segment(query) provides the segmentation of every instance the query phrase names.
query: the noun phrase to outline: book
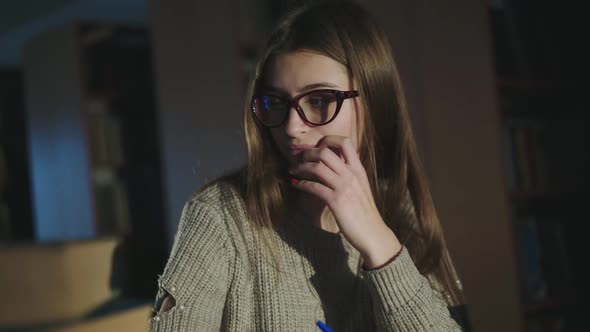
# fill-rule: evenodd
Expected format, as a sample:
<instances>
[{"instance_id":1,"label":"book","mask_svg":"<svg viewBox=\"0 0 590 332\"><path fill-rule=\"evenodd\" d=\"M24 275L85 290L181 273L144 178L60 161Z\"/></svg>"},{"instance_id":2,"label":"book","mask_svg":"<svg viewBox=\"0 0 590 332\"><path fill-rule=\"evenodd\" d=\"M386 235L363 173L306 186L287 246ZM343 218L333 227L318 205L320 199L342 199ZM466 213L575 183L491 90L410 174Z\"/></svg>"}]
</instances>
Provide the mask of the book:
<instances>
[{"instance_id":1,"label":"book","mask_svg":"<svg viewBox=\"0 0 590 332\"><path fill-rule=\"evenodd\" d=\"M532 120L520 119L517 121L511 121L507 124L506 129L504 146L509 159L506 166L512 174L508 173L510 177L514 177L510 181L512 190L528 192L542 192L550 190L551 187L549 179L549 165L547 164L549 157L547 132L549 131L545 125Z\"/></svg>"},{"instance_id":2,"label":"book","mask_svg":"<svg viewBox=\"0 0 590 332\"><path fill-rule=\"evenodd\" d=\"M564 316L558 316L554 317L547 317L536 319L532 319L527 322L527 326L526 331L529 332L561 332L566 331L566 322Z\"/></svg>"},{"instance_id":3,"label":"book","mask_svg":"<svg viewBox=\"0 0 590 332\"><path fill-rule=\"evenodd\" d=\"M544 277L547 287L547 295L554 298L563 296L569 294L572 283L571 265L568 254L566 235L563 222L555 217L538 218L538 234L541 247L541 261Z\"/></svg>"},{"instance_id":4,"label":"book","mask_svg":"<svg viewBox=\"0 0 590 332\"><path fill-rule=\"evenodd\" d=\"M515 223L517 244L517 249L523 298L525 302L531 302L540 300L546 297L547 293L547 288L543 273L543 269L541 259L541 244L540 244L536 218L533 216L527 216L520 219L516 219Z\"/></svg>"},{"instance_id":5,"label":"book","mask_svg":"<svg viewBox=\"0 0 590 332\"><path fill-rule=\"evenodd\" d=\"M527 139L526 128L519 127L521 128L514 128L513 133L514 137L515 149L516 167L518 171L519 178L517 180L518 185L518 189L524 191L531 191L533 187L533 182L531 170L531 160L530 160L528 144L530 144Z\"/></svg>"},{"instance_id":6,"label":"book","mask_svg":"<svg viewBox=\"0 0 590 332\"><path fill-rule=\"evenodd\" d=\"M516 164L514 147L513 136L513 130L508 127L503 127L503 137L504 155L505 153L504 162L504 167L507 178L508 186L512 192L518 189L517 177L518 179Z\"/></svg>"},{"instance_id":7,"label":"book","mask_svg":"<svg viewBox=\"0 0 590 332\"><path fill-rule=\"evenodd\" d=\"M533 145L531 149L534 162L535 174L535 189L540 192L546 192L550 190L549 177L547 162L548 157L547 152L547 127L533 127Z\"/></svg>"},{"instance_id":8,"label":"book","mask_svg":"<svg viewBox=\"0 0 590 332\"><path fill-rule=\"evenodd\" d=\"M109 165L113 167L118 167L123 164L124 160L122 146L122 140L120 119L109 111L108 103L105 99L96 98L88 101L87 103L88 123L91 157L94 166L101 165Z\"/></svg>"},{"instance_id":9,"label":"book","mask_svg":"<svg viewBox=\"0 0 590 332\"><path fill-rule=\"evenodd\" d=\"M0 242L4 241L8 241L7 242L11 240L11 226L10 211L8 206L1 201L0 202Z\"/></svg>"},{"instance_id":10,"label":"book","mask_svg":"<svg viewBox=\"0 0 590 332\"><path fill-rule=\"evenodd\" d=\"M123 235L130 231L131 225L129 207L129 202L126 189L121 180L105 169L100 169L95 172L94 176L96 204L97 210L97 229L99 234L119 235Z\"/></svg>"},{"instance_id":11,"label":"book","mask_svg":"<svg viewBox=\"0 0 590 332\"><path fill-rule=\"evenodd\" d=\"M6 185L7 181L6 182L8 172L6 159L3 146L0 143L0 195L2 195L2 193Z\"/></svg>"}]
</instances>

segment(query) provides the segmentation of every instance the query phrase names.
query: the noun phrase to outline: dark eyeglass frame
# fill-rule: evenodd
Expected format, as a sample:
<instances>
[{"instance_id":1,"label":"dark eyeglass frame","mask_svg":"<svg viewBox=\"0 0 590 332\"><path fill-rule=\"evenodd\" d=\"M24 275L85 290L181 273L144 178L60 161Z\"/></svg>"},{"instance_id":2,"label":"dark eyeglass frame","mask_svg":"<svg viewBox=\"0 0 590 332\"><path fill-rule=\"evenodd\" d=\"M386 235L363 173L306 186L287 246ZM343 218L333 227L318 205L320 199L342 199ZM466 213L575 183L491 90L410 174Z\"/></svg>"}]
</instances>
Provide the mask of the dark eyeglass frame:
<instances>
[{"instance_id":1,"label":"dark eyeglass frame","mask_svg":"<svg viewBox=\"0 0 590 332\"><path fill-rule=\"evenodd\" d=\"M283 124L288 117L290 109L294 108L300 117L307 125L314 126L323 126L333 121L339 113L344 100L359 96L358 90L354 90L344 91L332 89L316 89L303 93L292 98L287 98L274 94L257 94L253 96L251 103L251 110L256 120L264 126L271 128L277 127ZM335 95L337 104L334 114L328 121L321 123L313 123L307 119L303 110L299 104L299 101L304 97L314 93L331 93ZM272 125L267 124L257 115L256 108L256 100L264 96L272 96L285 102L288 107L283 119L276 124Z\"/></svg>"}]
</instances>

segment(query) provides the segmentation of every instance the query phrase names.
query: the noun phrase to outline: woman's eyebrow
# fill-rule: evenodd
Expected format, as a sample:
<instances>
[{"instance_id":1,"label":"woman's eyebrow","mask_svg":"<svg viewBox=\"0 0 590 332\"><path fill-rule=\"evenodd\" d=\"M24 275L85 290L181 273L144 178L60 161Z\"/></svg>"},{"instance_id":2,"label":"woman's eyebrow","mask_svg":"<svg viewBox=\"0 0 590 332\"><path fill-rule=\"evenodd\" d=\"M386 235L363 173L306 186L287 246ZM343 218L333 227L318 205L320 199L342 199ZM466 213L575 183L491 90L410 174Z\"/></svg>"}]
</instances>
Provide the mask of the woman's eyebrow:
<instances>
[{"instance_id":1,"label":"woman's eyebrow","mask_svg":"<svg viewBox=\"0 0 590 332\"><path fill-rule=\"evenodd\" d=\"M336 84L327 82L320 82L308 84L296 90L298 94L317 89L325 88L329 88L334 89L340 88L340 86ZM266 85L261 88L262 91L272 92L284 95L290 95L287 91L280 88L268 85Z\"/></svg>"},{"instance_id":2,"label":"woman's eyebrow","mask_svg":"<svg viewBox=\"0 0 590 332\"><path fill-rule=\"evenodd\" d=\"M260 90L266 93L275 93L279 95L284 95L288 96L290 94L284 90L273 86L265 85L261 87Z\"/></svg>"},{"instance_id":3,"label":"woman's eyebrow","mask_svg":"<svg viewBox=\"0 0 590 332\"><path fill-rule=\"evenodd\" d=\"M321 88L331 88L336 89L334 88L339 88L339 86L335 84L327 82L317 82L319 83L314 83L306 85L301 88L298 89L298 92L301 93Z\"/></svg>"}]
</instances>

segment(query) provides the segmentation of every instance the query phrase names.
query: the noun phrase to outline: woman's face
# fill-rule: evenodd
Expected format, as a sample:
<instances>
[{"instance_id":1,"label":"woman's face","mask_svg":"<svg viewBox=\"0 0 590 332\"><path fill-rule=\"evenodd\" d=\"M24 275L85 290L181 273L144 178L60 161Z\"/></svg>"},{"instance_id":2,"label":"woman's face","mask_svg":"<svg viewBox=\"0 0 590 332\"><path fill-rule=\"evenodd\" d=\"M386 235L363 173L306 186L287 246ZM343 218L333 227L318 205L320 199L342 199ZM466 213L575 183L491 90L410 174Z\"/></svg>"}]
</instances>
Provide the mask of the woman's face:
<instances>
[{"instance_id":1,"label":"woman's face","mask_svg":"<svg viewBox=\"0 0 590 332\"><path fill-rule=\"evenodd\" d=\"M305 92L318 89L332 89L344 91L354 90L353 83L346 67L329 57L317 53L302 51L279 55L270 60L263 87L263 92L270 92L292 98ZM359 109L358 97L344 100L339 113L333 121L321 126L310 125L303 121L295 109L291 108L285 122L280 126L271 128L271 134L275 143L283 157L292 165L298 162L297 155L306 150L314 148L323 137L332 135L349 137L358 151L357 124L357 113Z\"/></svg>"}]
</instances>

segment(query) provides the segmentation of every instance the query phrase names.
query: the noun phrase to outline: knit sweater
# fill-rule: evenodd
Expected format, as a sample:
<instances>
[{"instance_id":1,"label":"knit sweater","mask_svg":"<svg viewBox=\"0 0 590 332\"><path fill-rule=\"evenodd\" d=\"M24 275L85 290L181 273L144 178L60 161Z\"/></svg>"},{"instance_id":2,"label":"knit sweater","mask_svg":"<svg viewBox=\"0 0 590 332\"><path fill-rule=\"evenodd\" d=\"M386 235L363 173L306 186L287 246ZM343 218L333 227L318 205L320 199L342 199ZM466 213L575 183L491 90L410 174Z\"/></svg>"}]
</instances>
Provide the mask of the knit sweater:
<instances>
[{"instance_id":1,"label":"knit sweater","mask_svg":"<svg viewBox=\"0 0 590 332\"><path fill-rule=\"evenodd\" d=\"M174 308L150 318L150 331L298 331L321 331L316 325L317 320L323 321L336 332L359 331L461 331L460 326L451 318L444 297L433 288L426 277L420 274L405 247L395 260L376 270L363 270L360 254L343 236L325 231L308 223L292 222L287 218L277 229L267 232L275 244L277 261L272 259L262 241L261 236L247 220L239 195L228 183L219 182L206 188L185 204L169 260L159 280L158 302L168 292L175 300Z\"/></svg>"}]
</instances>

